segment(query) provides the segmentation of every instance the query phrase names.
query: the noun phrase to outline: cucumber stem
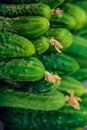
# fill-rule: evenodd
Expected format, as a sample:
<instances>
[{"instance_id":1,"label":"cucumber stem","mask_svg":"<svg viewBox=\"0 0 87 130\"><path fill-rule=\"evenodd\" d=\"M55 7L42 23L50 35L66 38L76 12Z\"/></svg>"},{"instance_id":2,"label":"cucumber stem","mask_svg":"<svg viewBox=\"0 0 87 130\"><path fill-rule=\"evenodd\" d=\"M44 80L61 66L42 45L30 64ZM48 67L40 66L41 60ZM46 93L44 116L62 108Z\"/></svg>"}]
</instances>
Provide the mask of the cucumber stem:
<instances>
[{"instance_id":1,"label":"cucumber stem","mask_svg":"<svg viewBox=\"0 0 87 130\"><path fill-rule=\"evenodd\" d=\"M62 12L64 11L59 8L55 8L57 9L53 9L51 10L51 14L55 14L59 16L60 17L62 17Z\"/></svg>"},{"instance_id":2,"label":"cucumber stem","mask_svg":"<svg viewBox=\"0 0 87 130\"><path fill-rule=\"evenodd\" d=\"M81 98L80 98L76 96L74 96L74 91L69 90L67 91L70 95L71 96L66 96L66 100L68 101L70 105L74 107L75 109L80 110L79 102L77 101L82 101Z\"/></svg>"},{"instance_id":3,"label":"cucumber stem","mask_svg":"<svg viewBox=\"0 0 87 130\"><path fill-rule=\"evenodd\" d=\"M61 78L57 75L52 75L50 72L46 71L45 74L45 80L51 82L55 83L56 80L60 80Z\"/></svg>"},{"instance_id":4,"label":"cucumber stem","mask_svg":"<svg viewBox=\"0 0 87 130\"><path fill-rule=\"evenodd\" d=\"M60 53L61 53L61 50L59 50L63 48L63 47L59 41L54 39L52 36L49 41L49 43L52 43L50 44L54 46L56 51Z\"/></svg>"}]
</instances>

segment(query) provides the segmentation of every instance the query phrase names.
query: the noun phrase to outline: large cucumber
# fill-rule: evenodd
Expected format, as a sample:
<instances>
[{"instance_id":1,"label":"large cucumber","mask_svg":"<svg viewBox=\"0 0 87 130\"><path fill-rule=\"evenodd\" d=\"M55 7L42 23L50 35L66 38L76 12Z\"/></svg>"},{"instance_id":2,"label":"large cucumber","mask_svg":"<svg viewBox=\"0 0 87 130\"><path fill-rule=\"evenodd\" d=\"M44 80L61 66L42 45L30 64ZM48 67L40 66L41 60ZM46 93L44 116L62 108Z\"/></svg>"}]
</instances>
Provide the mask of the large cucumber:
<instances>
[{"instance_id":1,"label":"large cucumber","mask_svg":"<svg viewBox=\"0 0 87 130\"><path fill-rule=\"evenodd\" d=\"M64 50L66 53L72 56L77 59L80 64L87 64L87 40L79 36L74 36L74 40L72 44L70 44L72 45L67 48L65 49L67 50Z\"/></svg>"},{"instance_id":2,"label":"large cucumber","mask_svg":"<svg viewBox=\"0 0 87 130\"><path fill-rule=\"evenodd\" d=\"M39 80L44 77L45 73L45 68L43 64L37 59L34 57L29 57L29 58L13 59L8 61L4 61L0 62L0 68L1 66L0 73L0 77L5 79L5 78L9 80L16 81L35 81Z\"/></svg>"},{"instance_id":3,"label":"large cucumber","mask_svg":"<svg viewBox=\"0 0 87 130\"><path fill-rule=\"evenodd\" d=\"M33 94L26 92L20 91L14 90L16 89L11 89L7 86L0 86L0 106L21 108L29 109L38 110L42 110L46 111L51 110L56 110L60 108L64 105L65 101L65 99L64 95L60 92L56 91L52 92L49 93L44 95L37 94Z\"/></svg>"},{"instance_id":4,"label":"large cucumber","mask_svg":"<svg viewBox=\"0 0 87 130\"><path fill-rule=\"evenodd\" d=\"M48 30L49 26L50 25L48 20L46 18L39 16L20 16L22 17L10 18L0 17L0 31L4 30L7 31L15 33L25 37L29 39L35 38L43 34Z\"/></svg>"},{"instance_id":5,"label":"large cucumber","mask_svg":"<svg viewBox=\"0 0 87 130\"><path fill-rule=\"evenodd\" d=\"M73 128L75 130L74 128L79 127L84 127L82 126L86 125L87 121L87 113L85 108L81 108L79 111L74 109L73 108L68 106L69 107L63 106L65 107L61 107L63 108L55 111L39 111L23 109L15 108L3 108L3 106L0 110L0 119L5 122L5 124L9 126L11 129L11 127L13 128L17 128L19 130L45 130L43 129L48 130L54 130L52 129L58 130L56 129L61 130L71 130ZM13 130L12 128L11 130Z\"/></svg>"},{"instance_id":6,"label":"large cucumber","mask_svg":"<svg viewBox=\"0 0 87 130\"><path fill-rule=\"evenodd\" d=\"M58 88L58 90L62 91L63 93L68 94L68 91L73 91L76 96L81 96L84 92L84 88L82 84L77 80L69 76L62 76L61 78L61 82Z\"/></svg>"},{"instance_id":7,"label":"large cucumber","mask_svg":"<svg viewBox=\"0 0 87 130\"><path fill-rule=\"evenodd\" d=\"M56 14L54 14L52 15L50 20L51 26L51 27L56 28L61 27L64 28L62 27L69 29L75 28L74 27L76 23L73 17L67 13L63 12L62 11L62 16L61 17Z\"/></svg>"},{"instance_id":8,"label":"large cucumber","mask_svg":"<svg viewBox=\"0 0 87 130\"><path fill-rule=\"evenodd\" d=\"M38 81L32 82L12 82L8 80L4 79L5 80L1 79L0 81L0 85L3 86L9 86L9 88L15 88L15 90L17 90L22 91L26 93L27 92L35 94L46 94L57 89L58 89L58 88L60 84L60 80L56 80L54 83L43 80L43 79Z\"/></svg>"},{"instance_id":9,"label":"large cucumber","mask_svg":"<svg viewBox=\"0 0 87 130\"><path fill-rule=\"evenodd\" d=\"M68 3L63 4L63 6L62 6L64 11L71 15L72 16L73 16L76 22L76 24L74 28L73 29L73 30L77 30L81 28L85 25L87 17L85 11L83 9L76 5L72 3L68 2Z\"/></svg>"},{"instance_id":10,"label":"large cucumber","mask_svg":"<svg viewBox=\"0 0 87 130\"><path fill-rule=\"evenodd\" d=\"M46 36L49 37L53 37L57 40L62 44L63 48L64 49L68 47L72 44L73 40L73 37L70 31L64 28L57 28L53 29L55 28L51 28L47 31Z\"/></svg>"},{"instance_id":11,"label":"large cucumber","mask_svg":"<svg viewBox=\"0 0 87 130\"><path fill-rule=\"evenodd\" d=\"M27 15L37 15L45 17L48 19L50 19L51 15L51 9L48 5L40 3L35 3L31 4L17 4L19 5L13 4L0 4L0 14L1 16L10 17L22 16Z\"/></svg>"},{"instance_id":12,"label":"large cucumber","mask_svg":"<svg viewBox=\"0 0 87 130\"><path fill-rule=\"evenodd\" d=\"M38 57L42 62L45 66L48 71L61 75L66 75L66 73L69 74L71 74L75 72L79 69L79 66L76 60L68 55L62 53L62 54L55 53L49 52L47 50L47 52L42 55L44 56L38 56Z\"/></svg>"},{"instance_id":13,"label":"large cucumber","mask_svg":"<svg viewBox=\"0 0 87 130\"><path fill-rule=\"evenodd\" d=\"M23 37L9 32L0 32L0 59L4 58L15 57L25 57L33 55L35 52L35 48L31 41L30 41Z\"/></svg>"}]
</instances>

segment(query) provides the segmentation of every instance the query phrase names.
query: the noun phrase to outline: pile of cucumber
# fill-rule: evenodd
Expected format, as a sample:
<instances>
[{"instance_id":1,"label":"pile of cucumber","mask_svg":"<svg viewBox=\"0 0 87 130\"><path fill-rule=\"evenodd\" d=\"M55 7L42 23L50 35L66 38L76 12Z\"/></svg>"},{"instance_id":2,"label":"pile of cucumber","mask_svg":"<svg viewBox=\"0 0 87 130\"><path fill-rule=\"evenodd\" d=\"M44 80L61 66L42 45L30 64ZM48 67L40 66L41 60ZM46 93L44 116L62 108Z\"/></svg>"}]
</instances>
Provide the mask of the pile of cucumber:
<instances>
[{"instance_id":1,"label":"pile of cucumber","mask_svg":"<svg viewBox=\"0 0 87 130\"><path fill-rule=\"evenodd\" d=\"M4 130L47 130L81 130L87 123L87 91L81 82L87 80L87 0L79 1L71 0L0 0L0 121L5 123Z\"/></svg>"}]
</instances>

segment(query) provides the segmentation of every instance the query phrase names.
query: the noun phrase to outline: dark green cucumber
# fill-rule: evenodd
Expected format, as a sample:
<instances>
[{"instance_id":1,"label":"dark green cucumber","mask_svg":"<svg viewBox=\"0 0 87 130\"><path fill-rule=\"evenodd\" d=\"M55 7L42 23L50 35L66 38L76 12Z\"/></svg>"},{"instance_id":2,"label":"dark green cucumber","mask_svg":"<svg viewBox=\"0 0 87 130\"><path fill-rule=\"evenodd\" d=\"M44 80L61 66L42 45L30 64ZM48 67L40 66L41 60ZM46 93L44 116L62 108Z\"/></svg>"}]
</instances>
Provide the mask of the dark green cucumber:
<instances>
[{"instance_id":1,"label":"dark green cucumber","mask_svg":"<svg viewBox=\"0 0 87 130\"><path fill-rule=\"evenodd\" d=\"M66 50L63 50L68 54L72 56L77 59L80 64L87 64L87 40L79 36L74 36L74 40L72 44L71 43L71 47L70 45Z\"/></svg>"},{"instance_id":2,"label":"dark green cucumber","mask_svg":"<svg viewBox=\"0 0 87 130\"><path fill-rule=\"evenodd\" d=\"M87 16L86 15L85 11L81 8L75 4L69 2L64 4L63 3L62 9L63 7L63 10L72 16L73 16L76 22L76 24L73 29L73 30L77 30L83 27L86 23Z\"/></svg>"},{"instance_id":3,"label":"dark green cucumber","mask_svg":"<svg viewBox=\"0 0 87 130\"><path fill-rule=\"evenodd\" d=\"M62 16L60 17L56 14L54 14L52 15L50 20L51 26L51 27L55 28L62 27L69 29L75 28L74 27L76 23L73 17L70 15L64 12L62 12Z\"/></svg>"},{"instance_id":4,"label":"dark green cucumber","mask_svg":"<svg viewBox=\"0 0 87 130\"><path fill-rule=\"evenodd\" d=\"M56 129L61 130L71 130L73 127L73 129L77 127L84 127L82 126L86 125L87 121L87 115L86 108L81 108L79 111L74 109L73 108L64 106L65 107L61 107L64 109L60 109L55 111L39 111L23 109L15 108L11 108L7 107L9 108L4 107L0 108L0 119L7 125L11 128L11 127L13 128L17 128L19 130L29 130L30 127L30 130L54 130L52 129L58 130ZM13 130L12 128L11 130Z\"/></svg>"},{"instance_id":5,"label":"dark green cucumber","mask_svg":"<svg viewBox=\"0 0 87 130\"><path fill-rule=\"evenodd\" d=\"M49 93L44 95L36 94L32 94L28 92L19 91L14 89L10 89L9 86L1 86L0 89L0 106L10 107L23 108L27 109L40 110L46 111L51 110L57 110L62 107L65 103L65 99L64 95L60 92L56 91L52 92Z\"/></svg>"},{"instance_id":6,"label":"dark green cucumber","mask_svg":"<svg viewBox=\"0 0 87 130\"><path fill-rule=\"evenodd\" d=\"M35 47L36 53L41 54L48 50L49 46L50 46L49 39L44 36L42 36L35 39L32 39L32 43L33 43Z\"/></svg>"},{"instance_id":7,"label":"dark green cucumber","mask_svg":"<svg viewBox=\"0 0 87 130\"><path fill-rule=\"evenodd\" d=\"M82 100L81 105L85 107L86 109L87 107L87 90L81 97ZM87 109L86 110L87 112Z\"/></svg>"},{"instance_id":8,"label":"dark green cucumber","mask_svg":"<svg viewBox=\"0 0 87 130\"><path fill-rule=\"evenodd\" d=\"M80 68L77 72L72 75L75 79L82 81L87 80L87 65L82 65L84 66L80 66Z\"/></svg>"},{"instance_id":9,"label":"dark green cucumber","mask_svg":"<svg viewBox=\"0 0 87 130\"><path fill-rule=\"evenodd\" d=\"M8 32L0 32L0 59L4 58L15 57L25 57L33 55L35 52L35 48L31 41L30 41L27 39L21 36Z\"/></svg>"},{"instance_id":10,"label":"dark green cucumber","mask_svg":"<svg viewBox=\"0 0 87 130\"><path fill-rule=\"evenodd\" d=\"M27 15L37 15L45 17L48 19L50 19L51 15L51 9L48 5L39 3L35 3L31 4L17 4L19 5L13 4L0 4L0 14L1 16L10 17L22 16Z\"/></svg>"},{"instance_id":11,"label":"dark green cucumber","mask_svg":"<svg viewBox=\"0 0 87 130\"><path fill-rule=\"evenodd\" d=\"M25 37L29 39L35 38L43 34L48 30L49 26L49 22L46 18L39 16L20 16L22 17L10 18L0 17L0 31L4 30L7 31L15 33Z\"/></svg>"},{"instance_id":12,"label":"dark green cucumber","mask_svg":"<svg viewBox=\"0 0 87 130\"><path fill-rule=\"evenodd\" d=\"M55 8L62 4L65 0L55 0L57 1L51 0L35 0L35 2L45 3L49 5L51 8Z\"/></svg>"},{"instance_id":13,"label":"dark green cucumber","mask_svg":"<svg viewBox=\"0 0 87 130\"><path fill-rule=\"evenodd\" d=\"M61 75L66 75L66 73L69 74L71 74L75 72L79 69L79 66L76 60L68 55L62 53L62 54L55 53L49 52L47 50L47 52L42 55L44 56L38 56L38 57L42 62L48 71Z\"/></svg>"},{"instance_id":14,"label":"dark green cucumber","mask_svg":"<svg viewBox=\"0 0 87 130\"><path fill-rule=\"evenodd\" d=\"M60 84L60 80L56 80L55 83L50 82L43 80L43 79L38 81L32 82L11 82L5 79L4 81L3 78L0 82L1 87L2 86L5 85L3 86L9 85L9 88L14 88L20 91L22 91L26 93L27 92L35 94L46 94L57 89L58 89L58 88Z\"/></svg>"},{"instance_id":15,"label":"dark green cucumber","mask_svg":"<svg viewBox=\"0 0 87 130\"><path fill-rule=\"evenodd\" d=\"M69 90L73 91L76 96L81 96L84 92L84 88L82 84L77 80L69 76L62 76L61 78L61 82L58 88L58 90L59 90L64 93L67 94L68 94L68 90Z\"/></svg>"},{"instance_id":16,"label":"dark green cucumber","mask_svg":"<svg viewBox=\"0 0 87 130\"><path fill-rule=\"evenodd\" d=\"M4 61L0 62L0 68L1 66L0 73L0 77L4 79L6 78L6 79L14 81L35 81L39 80L44 77L45 73L45 68L43 64L37 59L34 57L29 57L29 58L13 59L8 61Z\"/></svg>"},{"instance_id":17,"label":"dark green cucumber","mask_svg":"<svg viewBox=\"0 0 87 130\"><path fill-rule=\"evenodd\" d=\"M47 31L46 36L49 37L53 37L60 42L63 47L63 49L64 49L70 46L71 45L73 41L73 37L70 31L64 28L57 28L53 29L55 28L51 28Z\"/></svg>"}]
</instances>

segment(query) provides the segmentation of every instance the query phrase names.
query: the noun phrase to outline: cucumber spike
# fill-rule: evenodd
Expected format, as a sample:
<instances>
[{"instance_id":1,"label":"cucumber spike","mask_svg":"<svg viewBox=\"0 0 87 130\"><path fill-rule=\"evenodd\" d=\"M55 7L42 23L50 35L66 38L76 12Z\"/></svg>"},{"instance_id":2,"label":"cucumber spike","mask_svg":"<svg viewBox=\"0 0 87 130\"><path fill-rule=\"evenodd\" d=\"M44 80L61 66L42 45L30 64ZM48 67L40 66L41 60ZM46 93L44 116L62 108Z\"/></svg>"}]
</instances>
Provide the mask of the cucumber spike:
<instances>
[{"instance_id":1,"label":"cucumber spike","mask_svg":"<svg viewBox=\"0 0 87 130\"><path fill-rule=\"evenodd\" d=\"M62 12L64 11L59 8L55 8L57 9L52 9L51 12L51 14L56 14L60 17L62 17Z\"/></svg>"}]
</instances>

